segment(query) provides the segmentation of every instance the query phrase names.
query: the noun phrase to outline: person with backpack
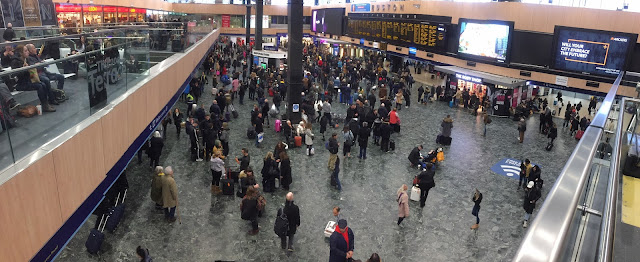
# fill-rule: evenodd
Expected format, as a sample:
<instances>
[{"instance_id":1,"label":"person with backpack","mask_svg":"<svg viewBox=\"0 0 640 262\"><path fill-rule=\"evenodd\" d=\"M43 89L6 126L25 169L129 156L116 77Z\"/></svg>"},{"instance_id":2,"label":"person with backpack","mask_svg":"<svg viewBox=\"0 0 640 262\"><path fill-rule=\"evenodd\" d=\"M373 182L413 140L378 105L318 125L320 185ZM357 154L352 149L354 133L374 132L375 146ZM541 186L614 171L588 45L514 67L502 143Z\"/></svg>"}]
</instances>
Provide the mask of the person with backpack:
<instances>
[{"instance_id":1,"label":"person with backpack","mask_svg":"<svg viewBox=\"0 0 640 262\"><path fill-rule=\"evenodd\" d=\"M286 199L284 208L278 210L278 215L276 218L274 229L281 240L281 248L283 249L287 248L289 252L293 252L293 241L296 231L300 224L300 218L299 207L294 204L294 196L292 192L287 192Z\"/></svg>"},{"instance_id":2,"label":"person with backpack","mask_svg":"<svg viewBox=\"0 0 640 262\"><path fill-rule=\"evenodd\" d=\"M350 129L348 125L345 125L343 129L344 146L343 149L343 157L351 157L351 148L353 144L354 140L354 136Z\"/></svg>"},{"instance_id":3,"label":"person with backpack","mask_svg":"<svg viewBox=\"0 0 640 262\"><path fill-rule=\"evenodd\" d=\"M398 219L397 224L400 225L403 220L407 217L409 216L409 198L407 192L408 188L406 184L404 184L398 189L397 193L398 213Z\"/></svg>"}]
</instances>

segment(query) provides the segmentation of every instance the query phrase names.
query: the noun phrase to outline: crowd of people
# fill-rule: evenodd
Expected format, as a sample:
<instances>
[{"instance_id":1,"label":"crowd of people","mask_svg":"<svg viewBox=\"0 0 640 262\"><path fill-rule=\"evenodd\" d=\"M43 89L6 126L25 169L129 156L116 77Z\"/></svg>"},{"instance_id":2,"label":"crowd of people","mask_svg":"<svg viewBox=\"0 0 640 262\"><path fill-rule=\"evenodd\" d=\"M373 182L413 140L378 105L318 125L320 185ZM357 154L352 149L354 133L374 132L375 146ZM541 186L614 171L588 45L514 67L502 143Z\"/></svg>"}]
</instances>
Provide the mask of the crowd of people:
<instances>
[{"instance_id":1,"label":"crowd of people","mask_svg":"<svg viewBox=\"0 0 640 262\"><path fill-rule=\"evenodd\" d=\"M263 215L267 202L264 194L281 189L289 191L295 177L291 170L289 151L296 147L304 148L305 156L314 157L318 139L329 154L327 167L329 171L331 184L337 190L343 190L339 176L342 161L350 158L355 147L359 147L357 155L361 162L366 160L370 137L382 153L395 150L394 134L401 133L401 108L410 108L412 88L414 81L408 66L399 68L396 73L387 72L383 57L373 52L362 58L339 58L313 45L305 45L303 92L300 106L301 120L295 123L280 112L287 100L287 71L255 66L251 68L246 64L248 51L223 37L204 61L201 72L193 77L183 97L187 106L185 113L177 107L164 118L161 130L151 138L147 149L154 171L152 196L157 208L164 208L169 222L175 221L174 212L178 202L172 170L168 167L163 170L157 160L162 149L161 137L166 137L168 124L175 124L178 139L183 127L189 139L189 150L192 162L208 160L212 176L211 193L215 195L224 194L223 178L237 180L238 190L234 194L241 199L240 216L250 224L249 236L260 233L259 220ZM438 163L444 161L444 148L437 148L422 156L423 145L418 145L409 155L409 164L420 171L410 186L404 184L397 190L398 226L409 216L409 205L414 188L419 188L419 206L425 207L429 191L436 186L435 179ZM265 153L259 177L250 163L250 148L241 148L239 158L230 158L229 122L238 117L234 103L252 105L250 116L242 117L251 124L246 133L247 137L255 141L256 151L261 153L264 140L277 141L274 150ZM541 196L542 181L540 168L526 159L522 164L518 188L524 188L523 198L525 213L523 226L527 227L532 212ZM336 206L333 210L336 227L329 239L330 261L345 261L354 258L354 234ZM294 204L294 193L288 192L284 200L284 208L278 211L276 219L276 232L281 239L281 247L292 253L294 236L300 223L300 208ZM542 111L540 131L548 134L551 141L555 138L557 130L548 107ZM470 205L475 222L470 229L478 229L480 222L479 212L483 194L475 188ZM465 106L478 110L487 100L467 95L467 91L461 90L460 96ZM451 139L453 120L449 114L442 120L440 137ZM426 103L432 101L431 96L443 96L442 90L426 91L422 85L418 90L418 97L427 96ZM202 96L210 85L213 98L207 111ZM345 113L334 112L334 103L343 103L348 107ZM265 128L273 125L278 137L266 137ZM527 126L523 118L519 125L521 142ZM481 111L485 126L492 120L485 111ZM380 261L378 254L373 254L368 261ZM312 128L319 125L319 130L316 134ZM451 99L456 99L457 94L450 94Z\"/></svg>"}]
</instances>

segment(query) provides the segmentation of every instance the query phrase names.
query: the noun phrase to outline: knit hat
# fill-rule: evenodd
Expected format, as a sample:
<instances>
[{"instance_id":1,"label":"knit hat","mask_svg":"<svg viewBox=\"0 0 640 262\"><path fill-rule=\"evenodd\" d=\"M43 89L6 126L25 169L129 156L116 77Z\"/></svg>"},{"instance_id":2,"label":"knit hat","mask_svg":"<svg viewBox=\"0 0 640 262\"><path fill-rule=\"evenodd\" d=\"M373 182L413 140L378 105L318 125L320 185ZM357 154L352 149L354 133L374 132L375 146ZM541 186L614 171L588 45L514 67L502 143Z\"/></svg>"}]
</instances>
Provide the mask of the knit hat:
<instances>
[{"instance_id":1,"label":"knit hat","mask_svg":"<svg viewBox=\"0 0 640 262\"><path fill-rule=\"evenodd\" d=\"M534 181L529 181L527 185L527 188L531 189L532 187L533 189L534 183L535 185Z\"/></svg>"},{"instance_id":2,"label":"knit hat","mask_svg":"<svg viewBox=\"0 0 640 262\"><path fill-rule=\"evenodd\" d=\"M338 227L341 229L343 229L347 227L347 221L344 219L340 219L338 222Z\"/></svg>"}]
</instances>

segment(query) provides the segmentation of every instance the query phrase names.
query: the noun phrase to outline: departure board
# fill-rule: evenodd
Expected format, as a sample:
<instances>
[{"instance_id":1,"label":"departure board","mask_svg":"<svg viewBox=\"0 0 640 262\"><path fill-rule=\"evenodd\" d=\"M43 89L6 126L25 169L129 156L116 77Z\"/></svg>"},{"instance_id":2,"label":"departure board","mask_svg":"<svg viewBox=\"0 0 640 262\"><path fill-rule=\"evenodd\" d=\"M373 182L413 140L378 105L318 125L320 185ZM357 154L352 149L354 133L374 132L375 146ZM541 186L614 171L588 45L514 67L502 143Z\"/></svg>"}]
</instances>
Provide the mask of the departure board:
<instances>
[{"instance_id":1,"label":"departure board","mask_svg":"<svg viewBox=\"0 0 640 262\"><path fill-rule=\"evenodd\" d=\"M446 48L446 33L448 24L436 23L424 21L393 19L381 19L376 20L364 18L355 18L349 17L347 24L347 35L356 38L366 38L367 40L384 41L393 44L416 47L424 49L435 50L442 50Z\"/></svg>"}]
</instances>

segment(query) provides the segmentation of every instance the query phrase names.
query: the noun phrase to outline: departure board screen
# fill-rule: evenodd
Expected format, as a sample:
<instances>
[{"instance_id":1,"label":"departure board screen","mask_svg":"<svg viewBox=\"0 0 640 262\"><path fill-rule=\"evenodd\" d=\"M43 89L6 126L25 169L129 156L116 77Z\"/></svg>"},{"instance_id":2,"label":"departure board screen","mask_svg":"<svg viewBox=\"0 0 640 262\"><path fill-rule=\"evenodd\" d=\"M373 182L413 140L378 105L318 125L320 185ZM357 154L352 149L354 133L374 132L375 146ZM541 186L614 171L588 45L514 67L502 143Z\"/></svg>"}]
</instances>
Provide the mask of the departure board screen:
<instances>
[{"instance_id":1,"label":"departure board screen","mask_svg":"<svg viewBox=\"0 0 640 262\"><path fill-rule=\"evenodd\" d=\"M444 50L446 47L446 33L448 24L437 23L422 21L394 19L377 19L377 20L362 18L355 18L349 17L347 24L347 34L352 37L364 38L379 41L385 41L393 44L415 46L423 49L438 50Z\"/></svg>"}]
</instances>

